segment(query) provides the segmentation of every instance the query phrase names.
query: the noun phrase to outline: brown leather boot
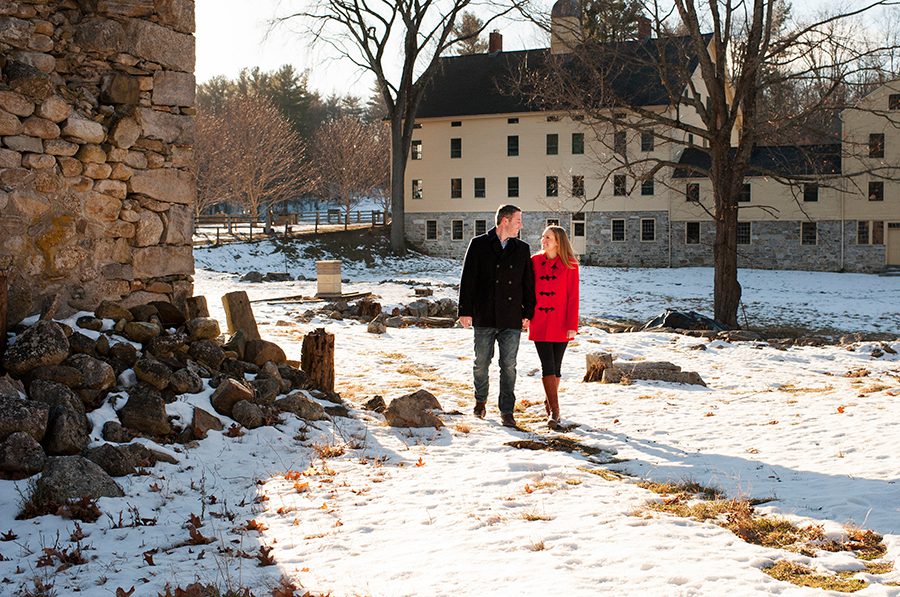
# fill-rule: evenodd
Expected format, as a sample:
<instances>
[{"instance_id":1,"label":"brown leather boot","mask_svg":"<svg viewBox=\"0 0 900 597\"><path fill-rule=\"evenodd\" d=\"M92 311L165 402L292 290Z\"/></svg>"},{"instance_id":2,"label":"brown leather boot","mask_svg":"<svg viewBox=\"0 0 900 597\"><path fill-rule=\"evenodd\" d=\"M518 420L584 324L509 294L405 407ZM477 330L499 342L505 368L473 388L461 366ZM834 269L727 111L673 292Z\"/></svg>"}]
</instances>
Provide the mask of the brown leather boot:
<instances>
[{"instance_id":1,"label":"brown leather boot","mask_svg":"<svg viewBox=\"0 0 900 597\"><path fill-rule=\"evenodd\" d=\"M544 404L547 416L549 417L551 413L551 409L549 400L551 395L555 390L556 384L555 379L556 381L556 376L542 376L542 382L544 389L545 395L545 399Z\"/></svg>"},{"instance_id":2,"label":"brown leather boot","mask_svg":"<svg viewBox=\"0 0 900 597\"><path fill-rule=\"evenodd\" d=\"M548 376L547 381L545 384L545 391L550 390L547 393L547 400L549 404L548 427L555 430L558 427L560 418L559 412L558 393L558 389L560 378L555 376Z\"/></svg>"}]
</instances>

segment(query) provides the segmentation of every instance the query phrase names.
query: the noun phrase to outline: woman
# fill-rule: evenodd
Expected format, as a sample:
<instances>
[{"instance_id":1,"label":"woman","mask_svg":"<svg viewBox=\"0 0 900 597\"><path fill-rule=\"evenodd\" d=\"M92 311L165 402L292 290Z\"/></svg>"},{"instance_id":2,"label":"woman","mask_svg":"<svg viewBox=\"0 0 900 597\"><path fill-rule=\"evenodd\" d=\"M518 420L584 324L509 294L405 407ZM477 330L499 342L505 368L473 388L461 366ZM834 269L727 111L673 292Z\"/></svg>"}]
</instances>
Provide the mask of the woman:
<instances>
[{"instance_id":1,"label":"woman","mask_svg":"<svg viewBox=\"0 0 900 597\"><path fill-rule=\"evenodd\" d=\"M537 303L529 329L529 339L534 341L542 366L542 381L546 397L545 403L549 429L557 429L560 419L558 396L558 389L561 377L561 364L568 342L574 338L578 329L579 281L578 264L565 230L561 226L550 225L544 231L541 238L541 251L531 257L535 274L535 291Z\"/></svg>"}]
</instances>

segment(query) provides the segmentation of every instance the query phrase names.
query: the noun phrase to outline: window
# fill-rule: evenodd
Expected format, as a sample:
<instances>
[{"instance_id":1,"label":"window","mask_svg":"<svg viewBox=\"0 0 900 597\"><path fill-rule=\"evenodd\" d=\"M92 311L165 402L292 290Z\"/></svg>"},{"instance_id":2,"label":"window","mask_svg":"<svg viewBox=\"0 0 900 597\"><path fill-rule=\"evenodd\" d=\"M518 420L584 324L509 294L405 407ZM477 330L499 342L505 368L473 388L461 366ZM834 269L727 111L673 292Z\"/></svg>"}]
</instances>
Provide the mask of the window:
<instances>
[{"instance_id":1,"label":"window","mask_svg":"<svg viewBox=\"0 0 900 597\"><path fill-rule=\"evenodd\" d=\"M890 94L889 97L889 110L900 110L900 94Z\"/></svg>"},{"instance_id":2,"label":"window","mask_svg":"<svg viewBox=\"0 0 900 597\"><path fill-rule=\"evenodd\" d=\"M700 244L700 222L685 222L685 244Z\"/></svg>"},{"instance_id":3,"label":"window","mask_svg":"<svg viewBox=\"0 0 900 597\"><path fill-rule=\"evenodd\" d=\"M451 127L460 127L462 126L462 122L460 121L451 121Z\"/></svg>"},{"instance_id":4,"label":"window","mask_svg":"<svg viewBox=\"0 0 900 597\"><path fill-rule=\"evenodd\" d=\"M546 176L546 197L554 197L558 196L558 176Z\"/></svg>"},{"instance_id":5,"label":"window","mask_svg":"<svg viewBox=\"0 0 900 597\"><path fill-rule=\"evenodd\" d=\"M751 222L737 222L736 234L737 238L737 245L747 245L751 244Z\"/></svg>"},{"instance_id":6,"label":"window","mask_svg":"<svg viewBox=\"0 0 900 597\"><path fill-rule=\"evenodd\" d=\"M614 133L614 152L624 156L626 152L627 141L626 136L626 132L622 131Z\"/></svg>"},{"instance_id":7,"label":"window","mask_svg":"<svg viewBox=\"0 0 900 597\"><path fill-rule=\"evenodd\" d=\"M437 240L437 220L426 220L426 240Z\"/></svg>"},{"instance_id":8,"label":"window","mask_svg":"<svg viewBox=\"0 0 900 597\"><path fill-rule=\"evenodd\" d=\"M558 155L559 151L559 139L558 134L546 134L546 155Z\"/></svg>"},{"instance_id":9,"label":"window","mask_svg":"<svg viewBox=\"0 0 900 597\"><path fill-rule=\"evenodd\" d=\"M641 242L651 242L655 241L655 219L649 218L651 219L641 219Z\"/></svg>"},{"instance_id":10,"label":"window","mask_svg":"<svg viewBox=\"0 0 900 597\"><path fill-rule=\"evenodd\" d=\"M625 219L611 219L611 242L625 242Z\"/></svg>"},{"instance_id":11,"label":"window","mask_svg":"<svg viewBox=\"0 0 900 597\"><path fill-rule=\"evenodd\" d=\"M741 203L742 202L751 202L751 183L743 183L741 191L739 195L738 194L737 202Z\"/></svg>"},{"instance_id":12,"label":"window","mask_svg":"<svg viewBox=\"0 0 900 597\"><path fill-rule=\"evenodd\" d=\"M804 183L803 188L803 202L817 202L819 193L819 185L816 183Z\"/></svg>"},{"instance_id":13,"label":"window","mask_svg":"<svg viewBox=\"0 0 900 597\"><path fill-rule=\"evenodd\" d=\"M858 221L857 226L857 245L868 245L870 241L869 232L869 221Z\"/></svg>"},{"instance_id":14,"label":"window","mask_svg":"<svg viewBox=\"0 0 900 597\"><path fill-rule=\"evenodd\" d=\"M455 199L462 198L462 178L451 178L450 182L451 184L450 196Z\"/></svg>"},{"instance_id":15,"label":"window","mask_svg":"<svg viewBox=\"0 0 900 597\"><path fill-rule=\"evenodd\" d=\"M654 143L655 139L653 133L650 131L641 131L641 152L649 152L654 150Z\"/></svg>"},{"instance_id":16,"label":"window","mask_svg":"<svg viewBox=\"0 0 900 597\"><path fill-rule=\"evenodd\" d=\"M868 182L868 197L869 201L884 201L884 184L881 180L876 182Z\"/></svg>"},{"instance_id":17,"label":"window","mask_svg":"<svg viewBox=\"0 0 900 597\"><path fill-rule=\"evenodd\" d=\"M413 128L416 129L421 129L422 127L423 126L419 123L414 123Z\"/></svg>"},{"instance_id":18,"label":"window","mask_svg":"<svg viewBox=\"0 0 900 597\"><path fill-rule=\"evenodd\" d=\"M627 186L626 175L614 175L613 188L613 196L626 196Z\"/></svg>"},{"instance_id":19,"label":"window","mask_svg":"<svg viewBox=\"0 0 900 597\"><path fill-rule=\"evenodd\" d=\"M585 238L585 227L586 225L584 212L572 213L572 236L576 238Z\"/></svg>"},{"instance_id":20,"label":"window","mask_svg":"<svg viewBox=\"0 0 900 597\"><path fill-rule=\"evenodd\" d=\"M655 183L653 178L651 178L646 180L642 181L641 188L641 196L653 196L655 193Z\"/></svg>"},{"instance_id":21,"label":"window","mask_svg":"<svg viewBox=\"0 0 900 597\"><path fill-rule=\"evenodd\" d=\"M584 197L585 193L584 178L581 174L576 176L572 176L572 197Z\"/></svg>"},{"instance_id":22,"label":"window","mask_svg":"<svg viewBox=\"0 0 900 597\"><path fill-rule=\"evenodd\" d=\"M508 177L507 182L507 194L509 198L514 198L519 196L519 181L518 177Z\"/></svg>"},{"instance_id":23,"label":"window","mask_svg":"<svg viewBox=\"0 0 900 597\"><path fill-rule=\"evenodd\" d=\"M508 124L517 124L519 123L519 119L515 117L513 117L507 119Z\"/></svg>"},{"instance_id":24,"label":"window","mask_svg":"<svg viewBox=\"0 0 900 597\"><path fill-rule=\"evenodd\" d=\"M572 133L571 144L571 150L573 155L579 155L584 154L584 133Z\"/></svg>"},{"instance_id":25,"label":"window","mask_svg":"<svg viewBox=\"0 0 900 597\"><path fill-rule=\"evenodd\" d=\"M686 193L685 191L686 200L690 202L700 202L700 187L699 183L688 183L686 186Z\"/></svg>"},{"instance_id":26,"label":"window","mask_svg":"<svg viewBox=\"0 0 900 597\"><path fill-rule=\"evenodd\" d=\"M802 221L801 224L801 245L817 245L817 222Z\"/></svg>"},{"instance_id":27,"label":"window","mask_svg":"<svg viewBox=\"0 0 900 597\"><path fill-rule=\"evenodd\" d=\"M486 234L486 225L487 221L484 219L475 219L474 222L474 231L476 236Z\"/></svg>"},{"instance_id":28,"label":"window","mask_svg":"<svg viewBox=\"0 0 900 597\"><path fill-rule=\"evenodd\" d=\"M869 157L874 158L884 158L885 141L885 137L883 133L874 133L869 135Z\"/></svg>"},{"instance_id":29,"label":"window","mask_svg":"<svg viewBox=\"0 0 900 597\"><path fill-rule=\"evenodd\" d=\"M550 218L546 220L546 226L559 226L559 219L557 218Z\"/></svg>"},{"instance_id":30,"label":"window","mask_svg":"<svg viewBox=\"0 0 900 597\"><path fill-rule=\"evenodd\" d=\"M463 240L463 220L456 219L451 221L451 239L455 241Z\"/></svg>"},{"instance_id":31,"label":"window","mask_svg":"<svg viewBox=\"0 0 900 597\"><path fill-rule=\"evenodd\" d=\"M474 198L483 198L486 196L485 185L485 178L474 178Z\"/></svg>"},{"instance_id":32,"label":"window","mask_svg":"<svg viewBox=\"0 0 900 597\"><path fill-rule=\"evenodd\" d=\"M423 198L423 187L421 179L412 179L412 199L419 200Z\"/></svg>"},{"instance_id":33,"label":"window","mask_svg":"<svg viewBox=\"0 0 900 597\"><path fill-rule=\"evenodd\" d=\"M687 139L688 145L694 146L694 137L693 133L689 133L688 136L688 141Z\"/></svg>"},{"instance_id":34,"label":"window","mask_svg":"<svg viewBox=\"0 0 900 597\"><path fill-rule=\"evenodd\" d=\"M871 243L874 245L884 245L884 225L883 221L873 221L871 224Z\"/></svg>"},{"instance_id":35,"label":"window","mask_svg":"<svg viewBox=\"0 0 900 597\"><path fill-rule=\"evenodd\" d=\"M507 156L519 156L519 139L518 135L511 135L507 137Z\"/></svg>"},{"instance_id":36,"label":"window","mask_svg":"<svg viewBox=\"0 0 900 597\"><path fill-rule=\"evenodd\" d=\"M462 150L462 138L450 138L450 158L461 158Z\"/></svg>"},{"instance_id":37,"label":"window","mask_svg":"<svg viewBox=\"0 0 900 597\"><path fill-rule=\"evenodd\" d=\"M413 140L411 148L411 160L422 160L422 140Z\"/></svg>"},{"instance_id":38,"label":"window","mask_svg":"<svg viewBox=\"0 0 900 597\"><path fill-rule=\"evenodd\" d=\"M560 118L558 118L560 117L555 115L551 115L546 117L546 121L549 122L558 122Z\"/></svg>"}]
</instances>

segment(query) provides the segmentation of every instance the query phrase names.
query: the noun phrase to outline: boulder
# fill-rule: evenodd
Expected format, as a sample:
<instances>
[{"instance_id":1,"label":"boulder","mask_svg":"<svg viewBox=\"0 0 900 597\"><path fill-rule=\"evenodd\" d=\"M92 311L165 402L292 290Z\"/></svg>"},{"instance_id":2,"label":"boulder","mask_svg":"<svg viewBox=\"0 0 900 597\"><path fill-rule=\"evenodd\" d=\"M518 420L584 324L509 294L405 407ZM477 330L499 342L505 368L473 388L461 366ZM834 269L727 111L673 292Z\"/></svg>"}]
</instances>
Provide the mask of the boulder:
<instances>
[{"instance_id":1,"label":"boulder","mask_svg":"<svg viewBox=\"0 0 900 597\"><path fill-rule=\"evenodd\" d=\"M145 347L148 352L160 358L167 357L171 357L182 349L188 343L188 336L180 331L173 334L162 335L152 339Z\"/></svg>"},{"instance_id":2,"label":"boulder","mask_svg":"<svg viewBox=\"0 0 900 597\"><path fill-rule=\"evenodd\" d=\"M257 283L261 283L263 280L263 274L257 271L249 271L240 278L239 281L246 282Z\"/></svg>"},{"instance_id":3,"label":"boulder","mask_svg":"<svg viewBox=\"0 0 900 597\"><path fill-rule=\"evenodd\" d=\"M232 379L225 379L218 386L210 398L211 404L218 413L231 417L233 408L236 403L242 400L249 402L253 400L254 396L253 390L242 383Z\"/></svg>"},{"instance_id":4,"label":"boulder","mask_svg":"<svg viewBox=\"0 0 900 597\"><path fill-rule=\"evenodd\" d=\"M134 318L130 311L119 304L108 301L102 301L95 311L95 317L102 319L110 319L117 322L123 319L130 323Z\"/></svg>"},{"instance_id":5,"label":"boulder","mask_svg":"<svg viewBox=\"0 0 900 597\"><path fill-rule=\"evenodd\" d=\"M148 322L155 323L151 320L158 315L158 310L153 306L148 304L134 305L128 309L134 317L134 321L141 322Z\"/></svg>"},{"instance_id":6,"label":"boulder","mask_svg":"<svg viewBox=\"0 0 900 597\"><path fill-rule=\"evenodd\" d=\"M69 342L62 327L53 321L40 321L17 337L15 344L8 348L4 357L4 365L9 372L15 376L21 377L37 367L49 365L58 365L65 360L69 352Z\"/></svg>"},{"instance_id":7,"label":"boulder","mask_svg":"<svg viewBox=\"0 0 900 597\"><path fill-rule=\"evenodd\" d=\"M102 428L102 438L110 442L121 443L128 443L136 437L134 433L122 426L120 422L116 421L107 421Z\"/></svg>"},{"instance_id":8,"label":"boulder","mask_svg":"<svg viewBox=\"0 0 900 597\"><path fill-rule=\"evenodd\" d=\"M384 319L379 316L369 322L367 326L367 332L374 334L382 334L386 333L387 329L385 324Z\"/></svg>"},{"instance_id":9,"label":"boulder","mask_svg":"<svg viewBox=\"0 0 900 597\"><path fill-rule=\"evenodd\" d=\"M0 377L0 398L15 399L25 398L25 389L21 381L13 379L8 375Z\"/></svg>"},{"instance_id":10,"label":"boulder","mask_svg":"<svg viewBox=\"0 0 900 597\"><path fill-rule=\"evenodd\" d=\"M38 502L53 504L61 504L71 499L110 497L124 497L124 492L103 469L93 462L81 456L50 457L42 475L38 480L32 498Z\"/></svg>"},{"instance_id":11,"label":"boulder","mask_svg":"<svg viewBox=\"0 0 900 597\"><path fill-rule=\"evenodd\" d=\"M99 144L103 142L106 135L103 127L100 123L87 119L76 113L69 115L62 129L62 136L73 138L84 143Z\"/></svg>"},{"instance_id":12,"label":"boulder","mask_svg":"<svg viewBox=\"0 0 900 597\"><path fill-rule=\"evenodd\" d=\"M65 361L65 365L79 370L83 375L84 381L82 387L94 390L107 390L116 384L116 377L115 372L109 364L103 361L85 354L77 354L71 356Z\"/></svg>"},{"instance_id":13,"label":"boulder","mask_svg":"<svg viewBox=\"0 0 900 597\"><path fill-rule=\"evenodd\" d=\"M136 470L129 450L124 447L107 443L100 446L89 449L84 453L85 457L101 467L106 473L113 477L124 476L134 473Z\"/></svg>"},{"instance_id":14,"label":"boulder","mask_svg":"<svg viewBox=\"0 0 900 597\"><path fill-rule=\"evenodd\" d=\"M238 329L227 341L223 346L224 350L236 352L237 358L241 359L245 358L245 351L247 342L247 338L244 332Z\"/></svg>"},{"instance_id":15,"label":"boulder","mask_svg":"<svg viewBox=\"0 0 900 597\"><path fill-rule=\"evenodd\" d=\"M441 410L441 406L433 394L425 390L420 390L393 400L384 413L386 422L393 427L413 427L417 428L428 427L439 428L443 426L442 420L430 411L433 410Z\"/></svg>"},{"instance_id":16,"label":"boulder","mask_svg":"<svg viewBox=\"0 0 900 597\"><path fill-rule=\"evenodd\" d=\"M268 379L273 380L279 384L279 393L284 393L290 391L291 387L291 383L283 378L280 373L277 365L269 361L262 366L257 379Z\"/></svg>"},{"instance_id":17,"label":"boulder","mask_svg":"<svg viewBox=\"0 0 900 597\"><path fill-rule=\"evenodd\" d=\"M203 384L202 380L198 374L190 369L186 368L182 368L174 373L170 382L170 387L178 394L195 394L203 391Z\"/></svg>"},{"instance_id":18,"label":"boulder","mask_svg":"<svg viewBox=\"0 0 900 597\"><path fill-rule=\"evenodd\" d=\"M173 376L172 371L163 363L157 360L148 358L141 358L134 364L134 371L137 379L146 383L154 387L159 390L162 390L169 386Z\"/></svg>"},{"instance_id":19,"label":"boulder","mask_svg":"<svg viewBox=\"0 0 900 597\"><path fill-rule=\"evenodd\" d=\"M265 418L261 407L246 400L241 400L234 404L232 411L232 418L245 428L250 429L254 429L263 426L265 422Z\"/></svg>"},{"instance_id":20,"label":"boulder","mask_svg":"<svg viewBox=\"0 0 900 597\"><path fill-rule=\"evenodd\" d=\"M190 320L187 324L187 332L190 336L191 341L202 340L212 340L219 337L220 333L220 327L217 319L206 317L200 317Z\"/></svg>"},{"instance_id":21,"label":"boulder","mask_svg":"<svg viewBox=\"0 0 900 597\"><path fill-rule=\"evenodd\" d=\"M38 442L43 440L47 427L49 415L49 406L43 403L19 398L12 398L0 397L0 441L17 432L21 431L27 433Z\"/></svg>"},{"instance_id":22,"label":"boulder","mask_svg":"<svg viewBox=\"0 0 900 597\"><path fill-rule=\"evenodd\" d=\"M194 407L191 429L194 437L198 439L204 439L210 430L221 431L224 429L222 422L215 416L202 409Z\"/></svg>"},{"instance_id":23,"label":"boulder","mask_svg":"<svg viewBox=\"0 0 900 597\"><path fill-rule=\"evenodd\" d=\"M67 386L57 382L39 379L35 379L31 384L29 390L30 398L34 401L41 402L51 407L59 406L68 408L73 410L81 416L84 424L86 424L84 404L76 393Z\"/></svg>"},{"instance_id":24,"label":"boulder","mask_svg":"<svg viewBox=\"0 0 900 597\"><path fill-rule=\"evenodd\" d=\"M46 463L46 455L42 447L32 436L25 432L15 432L9 436L0 445L0 471L17 476L29 476L41 471Z\"/></svg>"},{"instance_id":25,"label":"boulder","mask_svg":"<svg viewBox=\"0 0 900 597\"><path fill-rule=\"evenodd\" d=\"M383 413L386 408L386 404L382 396L377 395L366 401L364 405L366 409L371 410L377 413Z\"/></svg>"},{"instance_id":26,"label":"boulder","mask_svg":"<svg viewBox=\"0 0 900 597\"><path fill-rule=\"evenodd\" d=\"M264 340L249 340L246 345L245 350L244 359L258 366L263 366L266 362L270 361L278 365L286 363L287 358L283 350L277 344Z\"/></svg>"},{"instance_id":27,"label":"boulder","mask_svg":"<svg viewBox=\"0 0 900 597\"><path fill-rule=\"evenodd\" d=\"M53 406L50 410L48 426L43 445L47 455L71 455L80 454L88 444L89 438L84 415L66 406Z\"/></svg>"},{"instance_id":28,"label":"boulder","mask_svg":"<svg viewBox=\"0 0 900 597\"><path fill-rule=\"evenodd\" d=\"M221 347L211 340L201 340L192 343L188 352L189 356L200 363L209 367L214 370L218 370L225 358L225 352Z\"/></svg>"},{"instance_id":29,"label":"boulder","mask_svg":"<svg viewBox=\"0 0 900 597\"><path fill-rule=\"evenodd\" d=\"M328 416L325 412L324 408L318 403L311 399L303 391L296 391L283 398L276 400L274 405L279 411L292 413L298 417L308 421L327 420Z\"/></svg>"},{"instance_id":30,"label":"boulder","mask_svg":"<svg viewBox=\"0 0 900 597\"><path fill-rule=\"evenodd\" d=\"M109 355L113 358L121 362L129 367L133 366L137 362L138 357L137 349L132 344L125 342L119 342L111 346L109 350Z\"/></svg>"},{"instance_id":31,"label":"boulder","mask_svg":"<svg viewBox=\"0 0 900 597\"><path fill-rule=\"evenodd\" d=\"M292 389L301 389L306 387L308 380L306 373L300 369L287 365L279 365L278 368L279 373L284 380L290 383Z\"/></svg>"},{"instance_id":32,"label":"boulder","mask_svg":"<svg viewBox=\"0 0 900 597\"><path fill-rule=\"evenodd\" d=\"M160 461L172 464L178 464L178 460L169 454L149 448L143 444L137 443L132 443L121 447L127 451L133 463L137 467L148 467L153 466Z\"/></svg>"},{"instance_id":33,"label":"boulder","mask_svg":"<svg viewBox=\"0 0 900 597\"><path fill-rule=\"evenodd\" d=\"M128 322L124 328L124 335L131 340L143 344L160 335L161 331L160 327L154 323L144 322L135 322Z\"/></svg>"},{"instance_id":34,"label":"boulder","mask_svg":"<svg viewBox=\"0 0 900 597\"><path fill-rule=\"evenodd\" d=\"M258 378L248 383L255 391L256 398L253 400L257 404L271 405L279 393L281 393L281 385L278 381L268 378Z\"/></svg>"},{"instance_id":35,"label":"boulder","mask_svg":"<svg viewBox=\"0 0 900 597\"><path fill-rule=\"evenodd\" d=\"M79 354L83 354L90 355L95 354L97 341L79 332L75 332L68 338L69 346L69 351L72 355Z\"/></svg>"},{"instance_id":36,"label":"boulder","mask_svg":"<svg viewBox=\"0 0 900 597\"><path fill-rule=\"evenodd\" d=\"M76 325L80 328L98 332L102 330L103 326L102 320L98 318L89 316L81 316L76 321Z\"/></svg>"},{"instance_id":37,"label":"boulder","mask_svg":"<svg viewBox=\"0 0 900 597\"><path fill-rule=\"evenodd\" d=\"M153 301L149 304L157 309L158 316L163 326L167 328L172 327L179 327L185 324L186 321L184 313L172 303L165 301Z\"/></svg>"},{"instance_id":38,"label":"boulder","mask_svg":"<svg viewBox=\"0 0 900 597\"><path fill-rule=\"evenodd\" d=\"M167 415L164 400L155 389L145 384L139 383L128 390L129 397L127 402L118 412L120 421L124 426L139 432L155 436L169 435L172 431Z\"/></svg>"},{"instance_id":39,"label":"boulder","mask_svg":"<svg viewBox=\"0 0 900 597\"><path fill-rule=\"evenodd\" d=\"M429 302L425 300L419 300L411 302L407 307L409 314L414 317L427 317L429 310Z\"/></svg>"}]
</instances>

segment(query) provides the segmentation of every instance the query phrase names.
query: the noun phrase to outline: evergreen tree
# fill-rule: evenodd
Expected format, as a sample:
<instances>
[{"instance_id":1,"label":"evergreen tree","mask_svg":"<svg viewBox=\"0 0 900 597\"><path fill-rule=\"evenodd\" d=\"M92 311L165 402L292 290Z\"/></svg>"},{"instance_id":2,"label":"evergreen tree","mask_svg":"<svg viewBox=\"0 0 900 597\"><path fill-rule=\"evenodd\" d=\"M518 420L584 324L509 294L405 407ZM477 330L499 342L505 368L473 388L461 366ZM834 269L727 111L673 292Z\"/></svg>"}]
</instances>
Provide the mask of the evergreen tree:
<instances>
[{"instance_id":1,"label":"evergreen tree","mask_svg":"<svg viewBox=\"0 0 900 597\"><path fill-rule=\"evenodd\" d=\"M643 15L643 9L639 0L581 0L582 16L582 32L584 39L597 42L613 42L637 39L639 34L639 23Z\"/></svg>"},{"instance_id":2,"label":"evergreen tree","mask_svg":"<svg viewBox=\"0 0 900 597\"><path fill-rule=\"evenodd\" d=\"M480 19L471 11L465 11L462 14L458 23L453 27L452 34L460 40L452 47L456 54L463 55L486 53L489 44L480 37L484 29L484 22Z\"/></svg>"}]
</instances>

